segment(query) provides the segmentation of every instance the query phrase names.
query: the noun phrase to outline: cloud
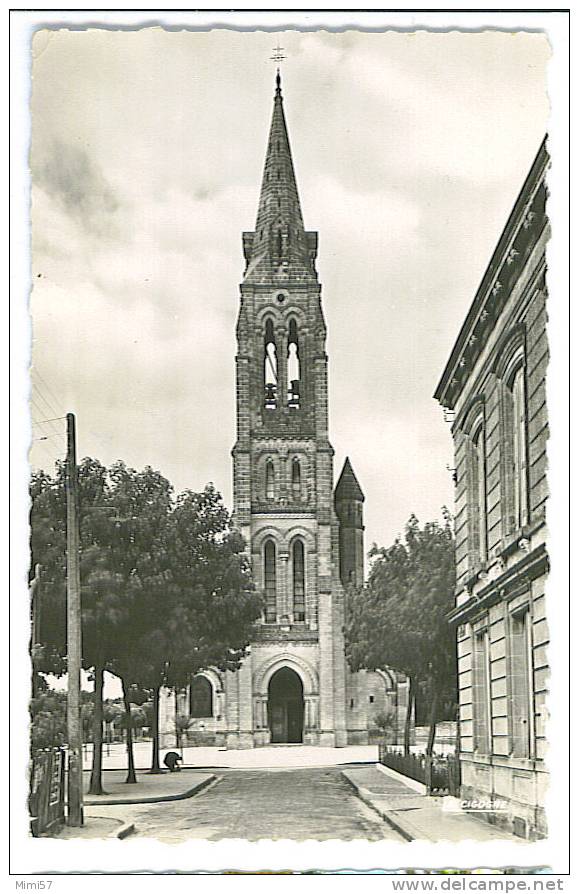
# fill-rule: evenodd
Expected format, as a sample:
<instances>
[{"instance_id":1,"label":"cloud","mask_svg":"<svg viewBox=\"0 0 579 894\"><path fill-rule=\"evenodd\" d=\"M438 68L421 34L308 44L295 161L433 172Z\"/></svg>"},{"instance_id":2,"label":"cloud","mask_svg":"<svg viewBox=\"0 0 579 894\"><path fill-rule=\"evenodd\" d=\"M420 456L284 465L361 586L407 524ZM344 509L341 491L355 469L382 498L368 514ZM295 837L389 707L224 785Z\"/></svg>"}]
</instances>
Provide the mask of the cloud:
<instances>
[{"instance_id":1,"label":"cloud","mask_svg":"<svg viewBox=\"0 0 579 894\"><path fill-rule=\"evenodd\" d=\"M152 463L180 490L214 480L230 503L235 390L235 327L242 270L241 233L254 225L274 91L273 72L267 68L272 34L261 32L100 31L53 31L35 60L32 114L34 362L65 410L78 412L80 452L110 462L120 457L136 467ZM367 542L389 543L413 510L425 521L451 501L451 437L431 394L546 126L545 68L550 50L543 34L484 34L306 33L288 31L281 37L288 56L283 78L284 103L306 227L320 231L319 271L329 335L331 439L336 449L336 471L349 453L366 495Z\"/></svg>"},{"instance_id":2,"label":"cloud","mask_svg":"<svg viewBox=\"0 0 579 894\"><path fill-rule=\"evenodd\" d=\"M114 223L114 216L119 207L119 201L96 163L86 150L79 146L72 145L62 140L54 140L46 149L45 159L33 171L34 180L62 204L67 213L77 220L91 233L102 234L109 232Z\"/></svg>"}]
</instances>

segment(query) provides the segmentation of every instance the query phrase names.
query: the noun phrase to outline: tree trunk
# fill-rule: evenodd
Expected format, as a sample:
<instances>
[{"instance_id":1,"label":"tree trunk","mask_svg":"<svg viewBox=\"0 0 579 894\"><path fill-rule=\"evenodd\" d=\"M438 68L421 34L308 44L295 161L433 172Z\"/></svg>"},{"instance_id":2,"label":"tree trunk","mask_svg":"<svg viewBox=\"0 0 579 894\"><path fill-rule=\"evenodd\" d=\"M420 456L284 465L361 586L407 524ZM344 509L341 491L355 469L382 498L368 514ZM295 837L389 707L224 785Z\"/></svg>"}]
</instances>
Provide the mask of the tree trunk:
<instances>
[{"instance_id":1,"label":"tree trunk","mask_svg":"<svg viewBox=\"0 0 579 894\"><path fill-rule=\"evenodd\" d=\"M160 686L156 686L153 690L152 723L152 758L150 774L159 774L163 772L160 767L159 758L159 712L160 690Z\"/></svg>"},{"instance_id":2,"label":"tree trunk","mask_svg":"<svg viewBox=\"0 0 579 894\"><path fill-rule=\"evenodd\" d=\"M127 784L133 784L137 782L134 761L133 743L132 730L130 702L128 696L128 686L124 678L122 679L123 699L125 708L126 728L126 741L127 747L128 769L126 781Z\"/></svg>"},{"instance_id":3,"label":"tree trunk","mask_svg":"<svg viewBox=\"0 0 579 894\"><path fill-rule=\"evenodd\" d=\"M89 793L95 795L101 795L107 793L103 790L102 783L102 757L103 735L103 699L104 677L104 665L100 664L95 664L94 671L94 695L93 718L93 751L92 766Z\"/></svg>"},{"instance_id":4,"label":"tree trunk","mask_svg":"<svg viewBox=\"0 0 579 894\"><path fill-rule=\"evenodd\" d=\"M412 727L412 721L415 696L415 689L413 677L409 677L409 689L404 731L404 755L410 755L410 742Z\"/></svg>"},{"instance_id":5,"label":"tree trunk","mask_svg":"<svg viewBox=\"0 0 579 894\"><path fill-rule=\"evenodd\" d=\"M433 756L436 731L436 727L438 707L438 688L434 682L432 685L432 694L430 716L430 724L429 733L426 751L426 755L429 757Z\"/></svg>"}]
</instances>

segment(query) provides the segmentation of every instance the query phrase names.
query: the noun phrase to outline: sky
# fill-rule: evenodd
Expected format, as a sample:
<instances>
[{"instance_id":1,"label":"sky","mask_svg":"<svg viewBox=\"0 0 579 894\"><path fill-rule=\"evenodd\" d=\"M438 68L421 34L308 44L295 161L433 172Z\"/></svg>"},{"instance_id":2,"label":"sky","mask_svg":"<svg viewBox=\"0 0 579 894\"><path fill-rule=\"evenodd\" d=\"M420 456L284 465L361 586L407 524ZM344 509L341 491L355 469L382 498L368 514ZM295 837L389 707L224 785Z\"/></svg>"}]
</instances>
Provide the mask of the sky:
<instances>
[{"instance_id":1,"label":"sky","mask_svg":"<svg viewBox=\"0 0 579 894\"><path fill-rule=\"evenodd\" d=\"M423 522L440 517L443 504L452 507L452 445L449 427L432 395L485 269L548 125L546 70L550 53L547 37L539 33L463 32L433 33L169 31L153 28L136 31L41 31L35 36L31 109L32 243L32 466L48 468L64 451L64 422L40 422L73 411L77 416L79 455L159 469L179 491L214 482L231 508L231 451L235 429L235 329L243 264L241 233L254 227L274 91L275 66L270 60L277 38L286 51L282 71L284 103L305 226L320 233L318 268L328 332L330 438L335 449L335 479L347 454L365 493L366 546L390 544L413 512Z\"/></svg>"}]
</instances>

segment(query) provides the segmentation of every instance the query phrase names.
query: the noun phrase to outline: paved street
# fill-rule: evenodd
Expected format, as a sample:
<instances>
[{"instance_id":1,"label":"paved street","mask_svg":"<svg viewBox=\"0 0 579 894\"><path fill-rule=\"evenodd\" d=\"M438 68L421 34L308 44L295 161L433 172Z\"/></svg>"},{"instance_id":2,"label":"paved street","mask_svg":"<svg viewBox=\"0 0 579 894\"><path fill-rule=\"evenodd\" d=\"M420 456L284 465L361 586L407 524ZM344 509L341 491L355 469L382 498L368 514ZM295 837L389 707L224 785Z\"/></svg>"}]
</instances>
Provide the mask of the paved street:
<instances>
[{"instance_id":1,"label":"paved street","mask_svg":"<svg viewBox=\"0 0 579 894\"><path fill-rule=\"evenodd\" d=\"M135 823L138 837L154 837L167 842L180 842L193 838L216 840L223 838L242 838L253 840L262 838L329 839L403 840L370 809L361 802L336 768L298 769L276 771L223 771L220 780L195 797L186 800L154 805L98 808L101 815L120 816Z\"/></svg>"}]
</instances>

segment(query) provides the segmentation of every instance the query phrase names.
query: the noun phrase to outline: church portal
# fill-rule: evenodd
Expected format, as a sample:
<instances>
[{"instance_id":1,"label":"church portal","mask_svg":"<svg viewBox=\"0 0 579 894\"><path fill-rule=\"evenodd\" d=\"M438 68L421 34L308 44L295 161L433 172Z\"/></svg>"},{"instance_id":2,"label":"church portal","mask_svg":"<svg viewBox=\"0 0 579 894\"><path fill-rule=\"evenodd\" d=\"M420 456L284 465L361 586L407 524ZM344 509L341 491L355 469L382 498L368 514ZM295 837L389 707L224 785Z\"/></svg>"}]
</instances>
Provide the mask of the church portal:
<instances>
[{"instance_id":1,"label":"church portal","mask_svg":"<svg viewBox=\"0 0 579 894\"><path fill-rule=\"evenodd\" d=\"M271 678L268 689L268 710L269 726L271 734L271 743L301 743L303 739L303 729L304 709L303 688L301 680L297 673L288 667L282 667Z\"/></svg>"}]
</instances>

